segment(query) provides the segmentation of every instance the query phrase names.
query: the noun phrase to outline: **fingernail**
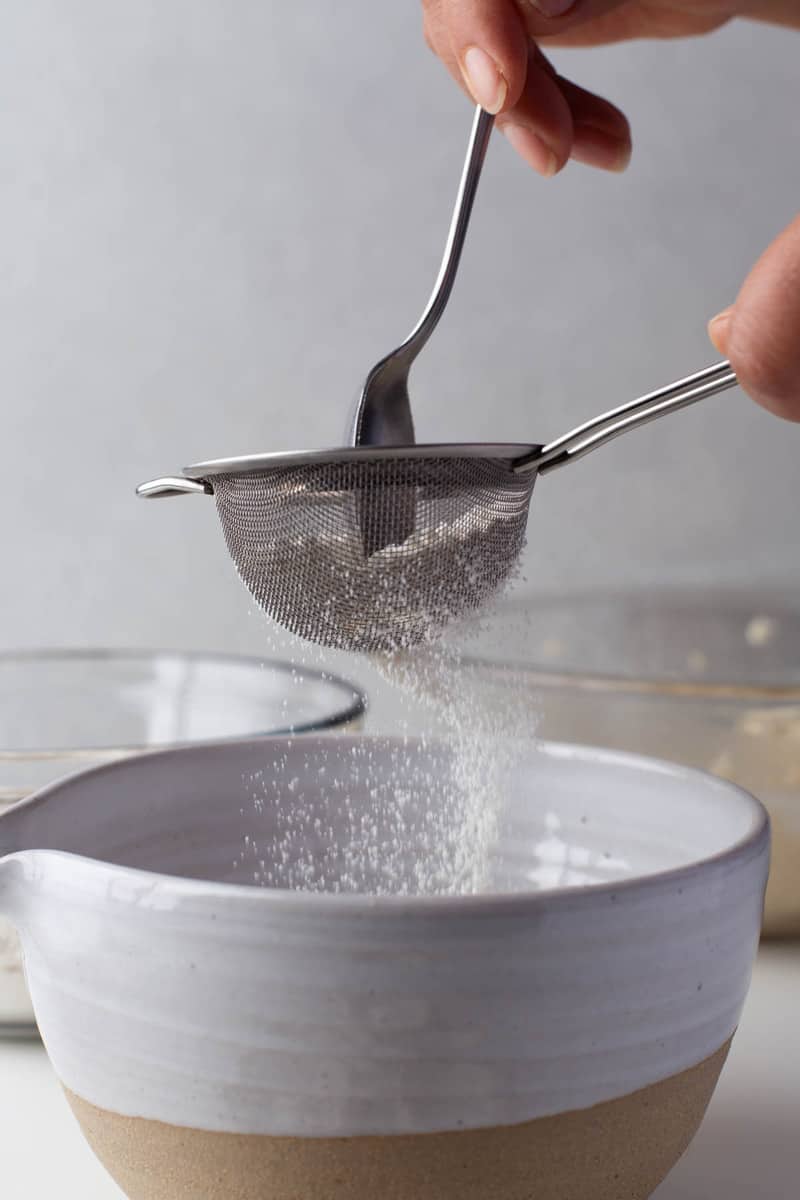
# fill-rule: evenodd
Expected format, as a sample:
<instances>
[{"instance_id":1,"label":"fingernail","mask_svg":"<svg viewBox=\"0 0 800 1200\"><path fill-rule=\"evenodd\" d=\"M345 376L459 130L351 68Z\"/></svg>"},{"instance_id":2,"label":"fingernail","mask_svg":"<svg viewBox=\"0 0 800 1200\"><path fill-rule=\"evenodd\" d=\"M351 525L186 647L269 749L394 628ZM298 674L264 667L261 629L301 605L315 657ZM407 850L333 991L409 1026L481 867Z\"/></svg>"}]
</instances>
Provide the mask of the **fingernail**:
<instances>
[{"instance_id":1,"label":"fingernail","mask_svg":"<svg viewBox=\"0 0 800 1200\"><path fill-rule=\"evenodd\" d=\"M628 167L631 157L631 146L629 141L620 139L595 126L584 123L576 123L574 129L574 139L572 151L572 159L584 164L612 172L622 172Z\"/></svg>"},{"instance_id":2,"label":"fingernail","mask_svg":"<svg viewBox=\"0 0 800 1200\"><path fill-rule=\"evenodd\" d=\"M562 16L574 6L576 0L529 0L531 6L538 10L544 17L554 18Z\"/></svg>"},{"instance_id":3,"label":"fingernail","mask_svg":"<svg viewBox=\"0 0 800 1200\"><path fill-rule=\"evenodd\" d=\"M505 102L508 90L507 84L491 57L479 47L471 46L464 55L462 70L468 87L476 103L482 107L486 112L494 115L500 112Z\"/></svg>"},{"instance_id":4,"label":"fingernail","mask_svg":"<svg viewBox=\"0 0 800 1200\"><path fill-rule=\"evenodd\" d=\"M707 329L710 340L719 353L725 355L729 330L733 309L729 307L718 314L709 321Z\"/></svg>"},{"instance_id":5,"label":"fingernail","mask_svg":"<svg viewBox=\"0 0 800 1200\"><path fill-rule=\"evenodd\" d=\"M558 169L558 161L554 153L541 137L528 128L518 124L504 124L503 132L512 146L523 159L539 173L546 178L554 176Z\"/></svg>"}]
</instances>

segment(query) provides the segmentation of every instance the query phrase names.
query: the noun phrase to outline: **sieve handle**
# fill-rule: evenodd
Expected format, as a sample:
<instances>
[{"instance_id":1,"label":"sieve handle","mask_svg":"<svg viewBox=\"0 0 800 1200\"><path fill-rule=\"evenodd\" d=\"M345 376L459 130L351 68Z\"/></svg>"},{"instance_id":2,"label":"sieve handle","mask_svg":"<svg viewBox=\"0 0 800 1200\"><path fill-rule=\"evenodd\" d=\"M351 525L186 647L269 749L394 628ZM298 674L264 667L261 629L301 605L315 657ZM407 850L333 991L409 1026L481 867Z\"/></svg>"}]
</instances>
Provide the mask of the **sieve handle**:
<instances>
[{"instance_id":1,"label":"sieve handle","mask_svg":"<svg viewBox=\"0 0 800 1200\"><path fill-rule=\"evenodd\" d=\"M208 482L180 477L162 477L140 484L136 490L137 496L149 499L155 499L168 498L181 495L192 495L196 494L213 495L213 489Z\"/></svg>"},{"instance_id":2,"label":"sieve handle","mask_svg":"<svg viewBox=\"0 0 800 1200\"><path fill-rule=\"evenodd\" d=\"M515 471L535 470L545 473L581 458L625 433L671 413L680 410L737 385L738 381L729 361L723 361L717 364L595 417L541 448L537 453L514 464Z\"/></svg>"}]
</instances>

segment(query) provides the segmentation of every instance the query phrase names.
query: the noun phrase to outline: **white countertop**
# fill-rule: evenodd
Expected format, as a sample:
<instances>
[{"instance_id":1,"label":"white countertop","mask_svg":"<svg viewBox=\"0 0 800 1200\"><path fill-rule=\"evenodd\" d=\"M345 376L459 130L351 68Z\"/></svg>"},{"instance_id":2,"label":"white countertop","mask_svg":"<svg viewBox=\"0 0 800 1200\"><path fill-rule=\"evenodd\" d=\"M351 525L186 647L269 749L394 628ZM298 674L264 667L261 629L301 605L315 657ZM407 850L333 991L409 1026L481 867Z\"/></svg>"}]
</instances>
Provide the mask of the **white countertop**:
<instances>
[{"instance_id":1,"label":"white countertop","mask_svg":"<svg viewBox=\"0 0 800 1200\"><path fill-rule=\"evenodd\" d=\"M745 1014L721 1081L700 1134L680 1164L655 1195L654 1200L786 1200L798 1194L800 1171L800 946L769 946L761 951ZM81 1138L40 1044L0 1042L0 1193L9 1200L32 1200L66 1193L84 1200L119 1200L123 1193L110 1181Z\"/></svg>"}]
</instances>

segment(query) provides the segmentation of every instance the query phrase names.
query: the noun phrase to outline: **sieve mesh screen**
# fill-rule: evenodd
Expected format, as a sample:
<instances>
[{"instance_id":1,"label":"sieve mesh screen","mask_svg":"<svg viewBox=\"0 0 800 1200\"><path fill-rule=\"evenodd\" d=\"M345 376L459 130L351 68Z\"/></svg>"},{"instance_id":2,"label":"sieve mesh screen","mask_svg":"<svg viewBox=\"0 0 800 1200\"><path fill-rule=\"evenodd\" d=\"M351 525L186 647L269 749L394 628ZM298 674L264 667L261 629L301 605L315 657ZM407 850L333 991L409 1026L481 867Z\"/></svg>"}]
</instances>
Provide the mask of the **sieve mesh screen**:
<instances>
[{"instance_id":1,"label":"sieve mesh screen","mask_svg":"<svg viewBox=\"0 0 800 1200\"><path fill-rule=\"evenodd\" d=\"M369 652L391 651L420 643L454 619L482 605L511 574L522 549L535 472L516 474L506 460L483 458L417 458L400 456L380 460L336 461L220 475L212 479L217 507L229 551L242 579L260 606L278 623L303 638L340 649Z\"/></svg>"}]
</instances>

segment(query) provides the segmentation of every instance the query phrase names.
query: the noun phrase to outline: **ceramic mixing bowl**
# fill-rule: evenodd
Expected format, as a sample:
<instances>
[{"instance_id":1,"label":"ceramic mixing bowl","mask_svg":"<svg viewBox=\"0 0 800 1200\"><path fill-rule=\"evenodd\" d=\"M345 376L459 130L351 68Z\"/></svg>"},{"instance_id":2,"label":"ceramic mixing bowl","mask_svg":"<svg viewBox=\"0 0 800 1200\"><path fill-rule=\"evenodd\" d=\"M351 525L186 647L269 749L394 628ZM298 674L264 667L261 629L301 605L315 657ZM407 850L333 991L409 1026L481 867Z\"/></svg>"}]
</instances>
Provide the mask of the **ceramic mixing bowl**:
<instances>
[{"instance_id":1,"label":"ceramic mixing bowl","mask_svg":"<svg viewBox=\"0 0 800 1200\"><path fill-rule=\"evenodd\" d=\"M42 786L78 770L157 747L214 739L355 726L366 707L363 696L348 682L285 663L211 654L108 650L46 650L0 654L0 811ZM18 944L10 924L0 920L0 1037L35 1035L33 1013L24 982Z\"/></svg>"},{"instance_id":2,"label":"ceramic mixing bowl","mask_svg":"<svg viewBox=\"0 0 800 1200\"><path fill-rule=\"evenodd\" d=\"M505 604L471 649L493 663L481 669L485 704L506 696L510 687L528 710L529 728L546 739L579 742L637 752L705 769L741 785L763 801L771 816L773 835L772 866L765 907L764 933L769 936L800 936L800 608L785 598L743 593L669 589L625 594L524 598Z\"/></svg>"},{"instance_id":3,"label":"ceramic mixing bowl","mask_svg":"<svg viewBox=\"0 0 800 1200\"><path fill-rule=\"evenodd\" d=\"M702 1119L742 1011L758 939L769 852L767 814L747 793L707 775L622 754L563 746L528 748L504 783L488 894L465 896L377 895L383 847L413 864L447 756L431 743L312 737L196 747L121 761L57 784L0 817L0 907L20 928L31 992L49 1056L91 1146L131 1200L615 1200L648 1197L685 1149ZM280 888L303 862L312 892Z\"/></svg>"}]
</instances>

